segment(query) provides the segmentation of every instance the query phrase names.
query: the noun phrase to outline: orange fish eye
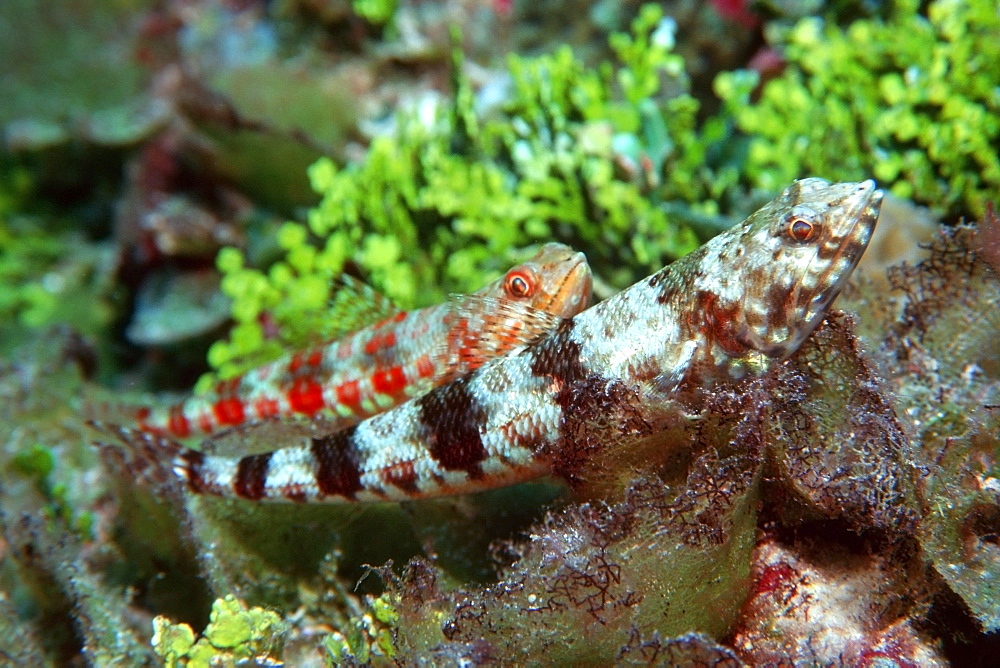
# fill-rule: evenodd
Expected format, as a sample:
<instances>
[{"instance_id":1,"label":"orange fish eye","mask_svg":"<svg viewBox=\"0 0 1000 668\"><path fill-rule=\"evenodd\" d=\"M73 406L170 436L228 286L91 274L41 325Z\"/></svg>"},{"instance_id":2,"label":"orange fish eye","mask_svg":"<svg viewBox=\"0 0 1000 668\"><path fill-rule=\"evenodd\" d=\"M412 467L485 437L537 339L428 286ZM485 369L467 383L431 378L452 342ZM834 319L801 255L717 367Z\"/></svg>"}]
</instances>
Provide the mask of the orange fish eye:
<instances>
[{"instance_id":1,"label":"orange fish eye","mask_svg":"<svg viewBox=\"0 0 1000 668\"><path fill-rule=\"evenodd\" d=\"M790 219L788 226L788 233L794 241L803 243L809 241L815 237L818 227L802 217L797 216Z\"/></svg>"},{"instance_id":2,"label":"orange fish eye","mask_svg":"<svg viewBox=\"0 0 1000 668\"><path fill-rule=\"evenodd\" d=\"M509 296L515 298L526 298L532 296L535 291L535 282L534 278L528 271L522 270L513 270L507 274L504 284L504 289Z\"/></svg>"}]
</instances>

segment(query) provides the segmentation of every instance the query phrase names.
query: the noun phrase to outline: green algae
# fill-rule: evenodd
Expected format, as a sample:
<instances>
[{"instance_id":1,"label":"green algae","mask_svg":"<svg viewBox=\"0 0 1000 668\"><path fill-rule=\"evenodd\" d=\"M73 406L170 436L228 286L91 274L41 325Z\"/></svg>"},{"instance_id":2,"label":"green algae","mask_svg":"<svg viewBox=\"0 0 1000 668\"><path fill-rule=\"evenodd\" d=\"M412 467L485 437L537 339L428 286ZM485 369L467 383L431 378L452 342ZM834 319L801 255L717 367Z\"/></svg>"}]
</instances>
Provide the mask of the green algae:
<instances>
[{"instance_id":1,"label":"green algae","mask_svg":"<svg viewBox=\"0 0 1000 668\"><path fill-rule=\"evenodd\" d=\"M157 617L153 623L155 631L151 644L167 667L186 666L193 668L207 668L211 666L234 667L252 661L259 665L266 661L278 662L287 625L276 612L257 607L247 608L230 595L213 603L210 620L202 635L196 639L190 626L186 624L174 624L162 617Z\"/></svg>"},{"instance_id":2,"label":"green algae","mask_svg":"<svg viewBox=\"0 0 1000 668\"><path fill-rule=\"evenodd\" d=\"M214 345L209 361L225 377L274 357L277 352L313 341L331 294L331 280L349 262L361 268L374 287L405 309L442 301L449 293L474 291L523 257L523 247L553 240L593 248L590 263L620 288L694 248L697 240L686 226L670 220L658 203L688 187L678 160L698 161L697 140L689 138L698 104L684 90L683 68L660 27L661 12L652 6L639 15L631 35L619 34L611 40L620 62L590 69L567 48L530 59L511 56L508 64L512 95L497 115L477 112L460 57L456 53L454 102L426 120L415 111L399 115L395 136L375 138L362 161L342 168L323 158L309 169L310 181L323 200L309 213L307 225L288 223L277 237L286 255L266 272L246 266L229 251L218 258L225 292L232 297L236 325L229 340ZM652 199L647 187L615 175L616 146L628 137L655 160L652 169L675 176ZM265 341L259 320L263 312L276 322L279 336ZM664 76L682 92L668 96L662 107L655 103Z\"/></svg>"},{"instance_id":3,"label":"green algae","mask_svg":"<svg viewBox=\"0 0 1000 668\"><path fill-rule=\"evenodd\" d=\"M737 126L751 137L744 172L762 187L773 189L803 175L820 174L833 180L856 181L872 175L899 196L932 206L937 211L979 216L1000 187L1000 160L995 149L1000 135L1000 103L995 86L1000 77L1000 47L995 37L1000 28L1000 19L991 0L938 0L926 4L910 0L894 3L889 17L858 20L844 27L817 17L804 18L780 38L788 63L782 75L764 84L757 101L750 100L755 81L742 83L725 74L716 83L716 91L731 103Z\"/></svg>"}]
</instances>

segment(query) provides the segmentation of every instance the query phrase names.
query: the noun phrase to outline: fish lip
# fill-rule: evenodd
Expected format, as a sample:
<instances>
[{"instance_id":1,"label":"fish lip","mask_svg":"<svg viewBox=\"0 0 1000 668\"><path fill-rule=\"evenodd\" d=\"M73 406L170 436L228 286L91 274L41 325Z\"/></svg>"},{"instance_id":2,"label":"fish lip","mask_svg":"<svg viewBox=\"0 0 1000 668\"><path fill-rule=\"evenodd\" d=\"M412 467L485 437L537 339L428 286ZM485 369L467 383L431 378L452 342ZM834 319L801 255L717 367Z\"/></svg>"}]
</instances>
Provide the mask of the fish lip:
<instances>
[{"instance_id":1,"label":"fish lip","mask_svg":"<svg viewBox=\"0 0 1000 668\"><path fill-rule=\"evenodd\" d=\"M593 275L591 269L584 253L577 251L573 257L575 263L569 274L583 282L579 297L580 303L584 309L590 304L593 292Z\"/></svg>"},{"instance_id":2,"label":"fish lip","mask_svg":"<svg viewBox=\"0 0 1000 668\"><path fill-rule=\"evenodd\" d=\"M592 272L584 253L576 251L567 257L566 263L571 263L562 276L560 281L550 292L544 304L537 304L538 308L545 310L565 318L570 317L581 311L589 305L592 295Z\"/></svg>"},{"instance_id":3,"label":"fish lip","mask_svg":"<svg viewBox=\"0 0 1000 668\"><path fill-rule=\"evenodd\" d=\"M877 188L874 179L869 179L858 184L858 191L852 196L857 198L851 214L855 221L849 233L845 235L844 244L850 239L854 237L859 226L863 225L867 226L866 235L861 253L858 254L859 258L864 252L878 221L881 205L884 198L884 191Z\"/></svg>"}]
</instances>

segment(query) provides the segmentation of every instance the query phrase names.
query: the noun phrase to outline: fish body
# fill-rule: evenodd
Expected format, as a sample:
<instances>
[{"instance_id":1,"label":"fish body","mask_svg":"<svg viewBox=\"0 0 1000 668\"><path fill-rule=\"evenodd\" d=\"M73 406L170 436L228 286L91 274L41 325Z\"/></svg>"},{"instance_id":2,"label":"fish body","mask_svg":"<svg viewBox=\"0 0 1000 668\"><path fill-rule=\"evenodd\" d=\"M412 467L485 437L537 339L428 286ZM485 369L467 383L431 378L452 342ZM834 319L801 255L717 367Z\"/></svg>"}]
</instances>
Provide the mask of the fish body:
<instances>
[{"instance_id":1,"label":"fish body","mask_svg":"<svg viewBox=\"0 0 1000 668\"><path fill-rule=\"evenodd\" d=\"M375 324L313 349L300 351L218 384L211 392L162 409L143 407L136 414L140 430L182 439L272 419L322 416L327 428L341 428L388 409L481 365L485 360L523 344L560 319L573 315L588 307L591 295L591 274L584 256L559 243L545 244L537 254L473 295L456 297L446 303L409 312L395 312ZM505 316L513 305L524 305L530 317L513 320Z\"/></svg>"},{"instance_id":2,"label":"fish body","mask_svg":"<svg viewBox=\"0 0 1000 668\"><path fill-rule=\"evenodd\" d=\"M175 443L150 437L131 444L134 450L172 460L175 471L193 492L261 501L330 502L405 500L474 492L521 482L547 473L562 453L580 451L580 442L588 438L588 416L602 415L610 404L641 397L643 401L667 402L687 388L713 388L762 371L793 353L816 327L862 255L877 221L882 195L871 182L834 184L815 178L796 181L762 209L691 254L607 300L565 321L535 342L384 413L344 430L306 435L274 451L240 458L221 457L179 448Z\"/></svg>"}]
</instances>

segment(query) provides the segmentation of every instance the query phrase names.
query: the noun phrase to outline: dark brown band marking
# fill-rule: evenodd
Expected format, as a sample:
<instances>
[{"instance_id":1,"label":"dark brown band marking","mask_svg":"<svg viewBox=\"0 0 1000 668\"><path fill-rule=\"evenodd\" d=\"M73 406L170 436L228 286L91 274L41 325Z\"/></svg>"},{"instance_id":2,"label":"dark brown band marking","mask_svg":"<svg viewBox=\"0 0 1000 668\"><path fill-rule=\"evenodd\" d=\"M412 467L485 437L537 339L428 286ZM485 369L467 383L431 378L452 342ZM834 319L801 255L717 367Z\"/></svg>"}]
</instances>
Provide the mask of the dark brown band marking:
<instances>
[{"instance_id":1,"label":"dark brown band marking","mask_svg":"<svg viewBox=\"0 0 1000 668\"><path fill-rule=\"evenodd\" d=\"M486 420L485 411L468 388L469 376L465 376L436 389L417 400L422 433L431 455L444 469L466 471L473 479L482 476L480 464L488 455L483 445L481 432Z\"/></svg>"},{"instance_id":2,"label":"dark brown band marking","mask_svg":"<svg viewBox=\"0 0 1000 668\"><path fill-rule=\"evenodd\" d=\"M715 343L730 357L740 357L747 353L750 347L744 340L737 328L740 321L741 309L738 304L726 307L719 303L719 297L714 293L706 291L699 291L696 297L696 305L692 313L695 317L701 319L699 328L706 341Z\"/></svg>"},{"instance_id":3,"label":"dark brown band marking","mask_svg":"<svg viewBox=\"0 0 1000 668\"><path fill-rule=\"evenodd\" d=\"M264 497L268 467L273 453L264 453L262 454L245 457L239 460L237 471L233 484L234 492L240 497L251 500L258 500Z\"/></svg>"},{"instance_id":4,"label":"dark brown band marking","mask_svg":"<svg viewBox=\"0 0 1000 668\"><path fill-rule=\"evenodd\" d=\"M207 491L205 485L201 472L205 460L205 456L202 452L193 450L183 450L178 456L186 475L188 486L193 493L203 493Z\"/></svg>"},{"instance_id":5,"label":"dark brown band marking","mask_svg":"<svg viewBox=\"0 0 1000 668\"><path fill-rule=\"evenodd\" d=\"M566 320L560 324L554 332L531 349L532 362L531 371L536 377L549 378L557 388L557 402L563 405L560 395L573 385L585 379L588 375L580 360L581 346L573 337L574 320Z\"/></svg>"},{"instance_id":6,"label":"dark brown band marking","mask_svg":"<svg viewBox=\"0 0 1000 668\"><path fill-rule=\"evenodd\" d=\"M420 492L417 482L417 475L412 461L401 461L385 469L381 475L383 481L386 486L394 486L410 496L417 496Z\"/></svg>"},{"instance_id":7,"label":"dark brown band marking","mask_svg":"<svg viewBox=\"0 0 1000 668\"><path fill-rule=\"evenodd\" d=\"M767 318L767 329L774 330L789 326L789 316L795 306L794 299L796 290L795 286L788 287L778 283L773 283L767 290L766 298Z\"/></svg>"},{"instance_id":8,"label":"dark brown band marking","mask_svg":"<svg viewBox=\"0 0 1000 668\"><path fill-rule=\"evenodd\" d=\"M554 448L550 444L542 443L531 448L550 459L554 472L568 479L572 478L573 462L579 463L579 451L576 446L581 433L576 420L579 415L587 415L600 411L601 398L598 394L585 391L588 381L600 386L606 384L604 379L588 374L581 361L581 346L573 337L573 320L567 320L553 334L531 349L532 360L531 371L537 377L551 379L551 385L555 391L554 400L560 408L559 429L560 436Z\"/></svg>"},{"instance_id":9,"label":"dark brown band marking","mask_svg":"<svg viewBox=\"0 0 1000 668\"><path fill-rule=\"evenodd\" d=\"M551 386L555 391L554 400L561 410L558 440L554 443L541 443L537 451L540 457L546 459L553 472L571 483L575 483L579 471L592 457L594 452L605 446L608 435L613 432L616 436L635 431L635 418L625 416L634 411L636 400L634 391L620 381L609 379L588 371L581 357L581 345L573 338L573 321L566 321L550 336L531 349L532 360L531 371L537 377L551 379Z\"/></svg>"},{"instance_id":10,"label":"dark brown band marking","mask_svg":"<svg viewBox=\"0 0 1000 668\"><path fill-rule=\"evenodd\" d=\"M360 458L355 438L356 427L340 431L328 436L311 439L311 452L316 462L316 482L322 496L338 495L352 500L362 488L359 463Z\"/></svg>"}]
</instances>

